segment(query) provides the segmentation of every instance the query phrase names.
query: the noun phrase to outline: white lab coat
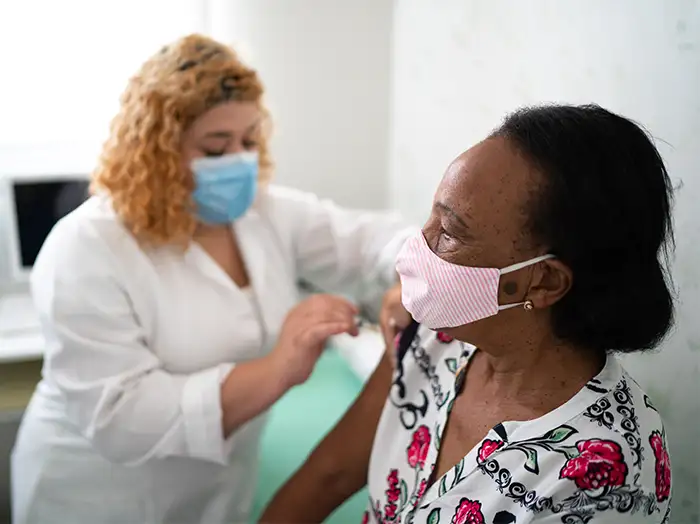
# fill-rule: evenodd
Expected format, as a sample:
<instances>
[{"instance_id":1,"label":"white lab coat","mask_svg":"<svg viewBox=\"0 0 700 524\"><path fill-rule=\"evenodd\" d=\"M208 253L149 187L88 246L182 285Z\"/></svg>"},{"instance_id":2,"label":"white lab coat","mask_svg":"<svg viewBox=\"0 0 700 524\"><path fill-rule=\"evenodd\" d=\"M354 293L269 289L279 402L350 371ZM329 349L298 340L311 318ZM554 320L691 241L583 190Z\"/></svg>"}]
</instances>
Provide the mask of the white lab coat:
<instances>
[{"instance_id":1,"label":"white lab coat","mask_svg":"<svg viewBox=\"0 0 700 524\"><path fill-rule=\"evenodd\" d=\"M191 523L218 524L247 521L254 492L262 416L247 424L224 442L221 427L220 383L236 363L262 356L272 348L287 312L299 299L297 280L303 279L324 290L342 292L362 302L378 304L384 291L395 281L394 258L409 231L397 216L344 210L303 192L272 186L260 195L254 207L233 225L252 281L252 297L240 290L196 243L184 253L174 248L141 249L117 219L105 197L94 197L58 223L50 234L35 264L30 284L46 340L44 375L26 412L11 459L14 524L82 524Z\"/></svg>"}]
</instances>

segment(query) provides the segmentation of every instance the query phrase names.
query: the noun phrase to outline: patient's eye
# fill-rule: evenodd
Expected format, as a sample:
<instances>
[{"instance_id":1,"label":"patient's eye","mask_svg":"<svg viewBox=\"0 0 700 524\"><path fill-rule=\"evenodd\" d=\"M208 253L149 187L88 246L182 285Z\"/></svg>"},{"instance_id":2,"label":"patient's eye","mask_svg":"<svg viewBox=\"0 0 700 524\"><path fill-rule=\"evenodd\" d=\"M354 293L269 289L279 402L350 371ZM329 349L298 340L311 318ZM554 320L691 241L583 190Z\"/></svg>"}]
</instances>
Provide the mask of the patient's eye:
<instances>
[{"instance_id":1,"label":"patient's eye","mask_svg":"<svg viewBox=\"0 0 700 524\"><path fill-rule=\"evenodd\" d=\"M446 250L453 249L457 241L454 236L453 236L448 232L445 229L441 228L438 235L436 247L436 251L441 251Z\"/></svg>"}]
</instances>

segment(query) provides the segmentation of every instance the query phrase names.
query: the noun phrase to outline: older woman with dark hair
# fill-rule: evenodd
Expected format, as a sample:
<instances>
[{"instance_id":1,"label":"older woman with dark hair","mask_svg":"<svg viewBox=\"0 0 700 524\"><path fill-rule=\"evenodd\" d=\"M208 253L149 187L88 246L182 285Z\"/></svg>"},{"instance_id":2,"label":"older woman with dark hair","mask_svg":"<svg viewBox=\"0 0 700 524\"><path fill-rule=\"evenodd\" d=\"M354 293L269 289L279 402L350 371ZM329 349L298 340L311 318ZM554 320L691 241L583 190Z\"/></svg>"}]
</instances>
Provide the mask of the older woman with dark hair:
<instances>
[{"instance_id":1,"label":"older woman with dark hair","mask_svg":"<svg viewBox=\"0 0 700 524\"><path fill-rule=\"evenodd\" d=\"M368 482L369 499L364 521L442 524L513 523L668 523L671 483L670 465L663 423L650 400L613 355L656 348L673 323L673 301L665 262L673 243L671 214L672 188L661 157L646 133L631 121L596 106L546 106L517 111L486 139L458 157L449 167L436 192L432 212L421 233L408 240L398 258L403 304L415 320L398 339L398 365L394 372L386 356L351 409L272 502L262 521L319 522L344 500Z\"/></svg>"}]
</instances>

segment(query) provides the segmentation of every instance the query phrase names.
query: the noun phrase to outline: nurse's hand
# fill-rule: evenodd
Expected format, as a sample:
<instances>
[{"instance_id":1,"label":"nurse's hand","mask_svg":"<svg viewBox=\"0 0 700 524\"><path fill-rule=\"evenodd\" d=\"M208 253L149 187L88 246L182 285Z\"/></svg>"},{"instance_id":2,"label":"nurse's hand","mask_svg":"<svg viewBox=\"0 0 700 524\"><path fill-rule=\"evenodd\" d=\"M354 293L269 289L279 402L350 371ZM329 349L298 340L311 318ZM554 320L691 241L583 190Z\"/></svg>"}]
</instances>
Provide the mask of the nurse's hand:
<instances>
[{"instance_id":1,"label":"nurse's hand","mask_svg":"<svg viewBox=\"0 0 700 524\"><path fill-rule=\"evenodd\" d=\"M325 294L319 294L307 298L292 309L285 319L276 347L270 355L279 367L288 388L305 382L309 377L330 336L346 333L356 337L358 332L355 320L358 310L356 306L342 297Z\"/></svg>"},{"instance_id":2,"label":"nurse's hand","mask_svg":"<svg viewBox=\"0 0 700 524\"><path fill-rule=\"evenodd\" d=\"M412 319L410 315L403 306L401 298L401 286L399 282L384 295L384 297L380 314L380 326L387 350L391 357L392 362L395 366L397 357L395 349L395 340L398 334L409 325Z\"/></svg>"}]
</instances>

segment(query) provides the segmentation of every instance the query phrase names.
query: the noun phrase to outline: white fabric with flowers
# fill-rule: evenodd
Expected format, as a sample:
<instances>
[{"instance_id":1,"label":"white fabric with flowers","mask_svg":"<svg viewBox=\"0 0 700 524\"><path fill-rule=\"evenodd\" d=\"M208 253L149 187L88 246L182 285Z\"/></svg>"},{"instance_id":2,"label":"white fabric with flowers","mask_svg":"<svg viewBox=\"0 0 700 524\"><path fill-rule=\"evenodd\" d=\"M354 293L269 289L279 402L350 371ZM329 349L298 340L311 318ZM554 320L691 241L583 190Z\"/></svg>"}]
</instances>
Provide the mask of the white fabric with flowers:
<instances>
[{"instance_id":1,"label":"white fabric with flowers","mask_svg":"<svg viewBox=\"0 0 700 524\"><path fill-rule=\"evenodd\" d=\"M609 356L604 369L567 403L538 419L522 422L505 422L498 425L454 467L430 486L428 482L437 461L441 438L455 395L455 373L476 352L474 348L420 326L396 370L391 391L377 429L369 470L369 506L362 519L364 523L493 524L555 523L582 524L668 523L671 490L670 465L662 421L649 399L613 356Z\"/></svg>"}]
</instances>

